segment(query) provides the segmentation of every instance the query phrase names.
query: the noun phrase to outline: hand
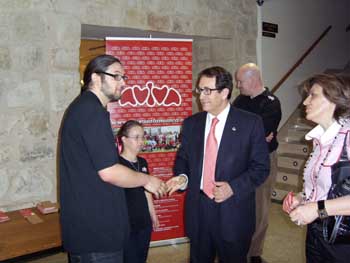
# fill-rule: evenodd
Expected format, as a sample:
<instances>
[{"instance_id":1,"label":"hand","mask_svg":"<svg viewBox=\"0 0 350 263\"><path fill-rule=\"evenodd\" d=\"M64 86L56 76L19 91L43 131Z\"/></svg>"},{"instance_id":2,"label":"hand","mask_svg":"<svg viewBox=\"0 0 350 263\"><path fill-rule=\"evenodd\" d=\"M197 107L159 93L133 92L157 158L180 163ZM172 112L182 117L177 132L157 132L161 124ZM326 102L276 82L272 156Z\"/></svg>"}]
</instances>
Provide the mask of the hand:
<instances>
[{"instance_id":1,"label":"hand","mask_svg":"<svg viewBox=\"0 0 350 263\"><path fill-rule=\"evenodd\" d=\"M302 204L303 200L303 199L300 193L296 195L292 192L289 192L284 199L283 204L283 210L288 214L297 207Z\"/></svg>"},{"instance_id":2,"label":"hand","mask_svg":"<svg viewBox=\"0 0 350 263\"><path fill-rule=\"evenodd\" d=\"M157 199L164 196L166 194L167 190L167 185L161 180L154 176L152 176L148 175L148 182L144 187L146 190L154 194Z\"/></svg>"},{"instance_id":3,"label":"hand","mask_svg":"<svg viewBox=\"0 0 350 263\"><path fill-rule=\"evenodd\" d=\"M315 202L312 202L301 205L300 205L296 208L290 213L290 217L292 221L299 225L304 225L308 224L312 222L318 217L317 209L317 203Z\"/></svg>"},{"instance_id":4,"label":"hand","mask_svg":"<svg viewBox=\"0 0 350 263\"><path fill-rule=\"evenodd\" d=\"M176 191L182 188L186 185L187 181L185 176L181 175L177 176L175 176L169 179L166 183L168 190L168 192L169 196L175 192Z\"/></svg>"},{"instance_id":5,"label":"hand","mask_svg":"<svg viewBox=\"0 0 350 263\"><path fill-rule=\"evenodd\" d=\"M266 139L266 142L270 143L274 137L274 135L272 131L265 139Z\"/></svg>"},{"instance_id":6,"label":"hand","mask_svg":"<svg viewBox=\"0 0 350 263\"><path fill-rule=\"evenodd\" d=\"M222 182L214 182L215 185L213 193L215 202L220 203L226 200L232 196L233 195L233 191L230 185L226 182L220 181Z\"/></svg>"}]
</instances>

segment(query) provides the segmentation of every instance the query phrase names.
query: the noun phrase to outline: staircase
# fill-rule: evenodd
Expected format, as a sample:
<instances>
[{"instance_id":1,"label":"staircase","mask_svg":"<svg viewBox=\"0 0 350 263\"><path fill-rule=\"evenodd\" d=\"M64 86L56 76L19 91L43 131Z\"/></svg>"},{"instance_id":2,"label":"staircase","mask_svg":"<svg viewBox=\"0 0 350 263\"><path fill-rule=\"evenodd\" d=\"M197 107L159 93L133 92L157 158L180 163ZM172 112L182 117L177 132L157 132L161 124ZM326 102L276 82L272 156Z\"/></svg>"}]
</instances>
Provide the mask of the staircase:
<instances>
[{"instance_id":1,"label":"staircase","mask_svg":"<svg viewBox=\"0 0 350 263\"><path fill-rule=\"evenodd\" d=\"M279 142L279 146L277 150L278 167L276 183L271 196L272 200L278 202L282 202L286 194L290 191L299 192L302 190L303 178L303 169L312 147L311 143L305 141L304 137L306 133L314 127L314 125L306 120L303 116L303 110L298 108L292 115L280 130L278 136Z\"/></svg>"}]
</instances>

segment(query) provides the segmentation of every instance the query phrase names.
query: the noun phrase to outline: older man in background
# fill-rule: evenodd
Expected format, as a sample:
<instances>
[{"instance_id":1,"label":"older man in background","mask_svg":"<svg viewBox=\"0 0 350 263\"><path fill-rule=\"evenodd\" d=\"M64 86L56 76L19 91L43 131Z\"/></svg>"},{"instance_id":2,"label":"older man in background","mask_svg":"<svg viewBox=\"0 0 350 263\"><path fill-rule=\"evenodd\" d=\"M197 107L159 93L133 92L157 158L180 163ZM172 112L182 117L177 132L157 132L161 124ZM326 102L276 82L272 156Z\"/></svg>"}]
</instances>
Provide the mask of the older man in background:
<instances>
[{"instance_id":1,"label":"older man in background","mask_svg":"<svg viewBox=\"0 0 350 263\"><path fill-rule=\"evenodd\" d=\"M263 252L263 246L268 226L269 210L271 203L271 193L277 174L277 163L276 150L278 146L277 135L277 131L281 118L281 108L279 99L275 96L266 88L264 88L260 70L254 63L249 63L240 67L235 76L237 88L239 89L240 94L233 103L235 107L257 114L262 117L265 131L266 141L267 141L270 154L270 172L269 176L265 182L256 189L256 229L253 236L249 252L251 263L259 263L263 262L261 256Z\"/></svg>"}]
</instances>

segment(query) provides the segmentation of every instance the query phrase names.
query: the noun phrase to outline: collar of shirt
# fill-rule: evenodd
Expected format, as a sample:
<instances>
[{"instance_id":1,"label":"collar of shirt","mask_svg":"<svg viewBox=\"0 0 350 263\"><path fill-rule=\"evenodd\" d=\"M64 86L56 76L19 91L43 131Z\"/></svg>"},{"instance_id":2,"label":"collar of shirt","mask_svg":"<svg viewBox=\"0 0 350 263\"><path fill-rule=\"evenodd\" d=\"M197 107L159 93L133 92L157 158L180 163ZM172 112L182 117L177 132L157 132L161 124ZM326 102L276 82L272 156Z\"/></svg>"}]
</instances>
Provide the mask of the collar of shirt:
<instances>
[{"instance_id":1,"label":"collar of shirt","mask_svg":"<svg viewBox=\"0 0 350 263\"><path fill-rule=\"evenodd\" d=\"M338 133L341 128L341 125L336 121L334 121L330 127L326 130L325 131L321 125L318 125L305 135L305 139L308 140L316 139L322 144L320 145L325 145L331 142Z\"/></svg>"}]
</instances>

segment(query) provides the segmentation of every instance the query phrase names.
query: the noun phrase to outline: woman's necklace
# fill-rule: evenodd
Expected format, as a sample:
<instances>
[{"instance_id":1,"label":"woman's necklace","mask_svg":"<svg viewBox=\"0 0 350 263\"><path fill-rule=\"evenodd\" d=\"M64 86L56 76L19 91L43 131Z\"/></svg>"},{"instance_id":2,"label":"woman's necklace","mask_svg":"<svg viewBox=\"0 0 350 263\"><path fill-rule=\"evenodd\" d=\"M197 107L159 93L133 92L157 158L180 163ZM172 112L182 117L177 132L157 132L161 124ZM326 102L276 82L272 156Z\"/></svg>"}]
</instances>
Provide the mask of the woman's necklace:
<instances>
[{"instance_id":1,"label":"woman's necklace","mask_svg":"<svg viewBox=\"0 0 350 263\"><path fill-rule=\"evenodd\" d=\"M127 159L126 159L135 171L139 172L140 170L138 158L136 162L132 162Z\"/></svg>"},{"instance_id":2,"label":"woman's necklace","mask_svg":"<svg viewBox=\"0 0 350 263\"><path fill-rule=\"evenodd\" d=\"M304 185L303 187L303 193L302 191L303 200L306 202L312 200L312 199L314 196L316 190L317 184L317 180L320 174L321 169L323 168L325 163L328 158L330 153L331 153L332 149L339 134L339 131L336 136L334 138L328 149L326 154L323 160L320 164L316 173L313 173L309 176L312 176L312 174L315 174L314 179L315 180L311 180L312 184L312 188L309 197L306 196L305 187ZM304 170L305 172L305 169L308 165L313 156L314 150L313 150L309 157L309 158L305 165ZM341 128L343 128L343 125L341 125ZM320 145L320 142L317 143ZM305 183L305 180L302 181ZM305 178L305 173L304 176Z\"/></svg>"}]
</instances>

